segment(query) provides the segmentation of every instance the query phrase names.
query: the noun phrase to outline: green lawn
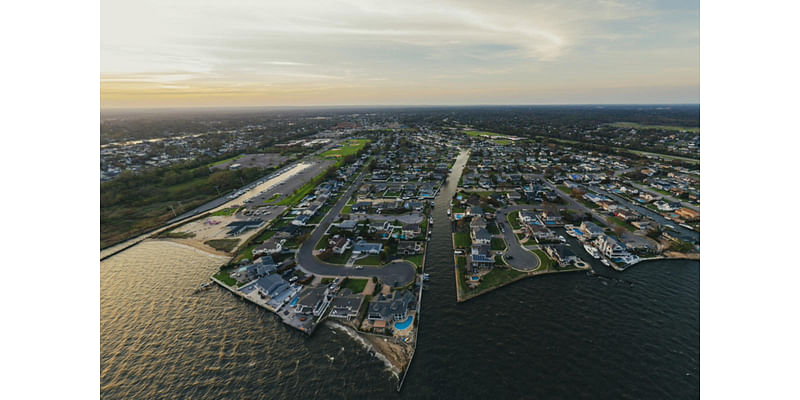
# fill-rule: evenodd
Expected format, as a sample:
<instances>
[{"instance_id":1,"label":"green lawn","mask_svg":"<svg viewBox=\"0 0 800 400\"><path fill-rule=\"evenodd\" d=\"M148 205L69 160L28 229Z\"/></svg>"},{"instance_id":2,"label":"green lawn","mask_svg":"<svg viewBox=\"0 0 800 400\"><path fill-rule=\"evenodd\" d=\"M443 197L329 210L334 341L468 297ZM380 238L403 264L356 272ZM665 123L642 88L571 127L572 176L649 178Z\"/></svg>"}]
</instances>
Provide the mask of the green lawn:
<instances>
[{"instance_id":1,"label":"green lawn","mask_svg":"<svg viewBox=\"0 0 800 400\"><path fill-rule=\"evenodd\" d=\"M512 141L511 140L503 139L496 139L498 140L494 140L494 143L498 145L508 145L512 143Z\"/></svg>"},{"instance_id":2,"label":"green lawn","mask_svg":"<svg viewBox=\"0 0 800 400\"><path fill-rule=\"evenodd\" d=\"M488 136L509 136L507 135L498 133L482 131L465 131L465 135L473 137Z\"/></svg>"},{"instance_id":3,"label":"green lawn","mask_svg":"<svg viewBox=\"0 0 800 400\"><path fill-rule=\"evenodd\" d=\"M334 264L344 264L348 261L352 254L352 249L348 249L342 254L341 255L337 254L333 254L327 259L323 261Z\"/></svg>"},{"instance_id":4,"label":"green lawn","mask_svg":"<svg viewBox=\"0 0 800 400\"><path fill-rule=\"evenodd\" d=\"M456 265L461 268L464 268L466 265L466 257L464 256L456 256Z\"/></svg>"},{"instance_id":5,"label":"green lawn","mask_svg":"<svg viewBox=\"0 0 800 400\"><path fill-rule=\"evenodd\" d=\"M217 250L229 252L233 251L239 243L240 239L236 238L237 239L216 239L206 241L203 243Z\"/></svg>"},{"instance_id":6,"label":"green lawn","mask_svg":"<svg viewBox=\"0 0 800 400\"><path fill-rule=\"evenodd\" d=\"M466 232L459 232L454 234L454 243L456 248L471 248L471 241L470 234Z\"/></svg>"},{"instance_id":7,"label":"green lawn","mask_svg":"<svg viewBox=\"0 0 800 400\"><path fill-rule=\"evenodd\" d=\"M566 194L571 194L571 189L569 188L565 185L558 185L557 188L561 191Z\"/></svg>"},{"instance_id":8,"label":"green lawn","mask_svg":"<svg viewBox=\"0 0 800 400\"><path fill-rule=\"evenodd\" d=\"M212 216L229 216L234 215L234 213L239 209L237 208L232 207L230 208L226 208L215 212L210 215Z\"/></svg>"},{"instance_id":9,"label":"green lawn","mask_svg":"<svg viewBox=\"0 0 800 400\"><path fill-rule=\"evenodd\" d=\"M229 158L225 159L212 163L207 166L212 167L213 167L227 162L236 160L244 156L244 154L242 154Z\"/></svg>"},{"instance_id":10,"label":"green lawn","mask_svg":"<svg viewBox=\"0 0 800 400\"><path fill-rule=\"evenodd\" d=\"M355 264L359 264L375 266L379 266L384 264L385 263L380 260L380 255L370 255L366 257L355 261Z\"/></svg>"},{"instance_id":11,"label":"green lawn","mask_svg":"<svg viewBox=\"0 0 800 400\"><path fill-rule=\"evenodd\" d=\"M475 289L475 291L482 292L504 284L521 276L522 276L527 274L513 269L495 268L487 274L483 276L479 287Z\"/></svg>"},{"instance_id":12,"label":"green lawn","mask_svg":"<svg viewBox=\"0 0 800 400\"><path fill-rule=\"evenodd\" d=\"M324 152L321 156L324 157L342 157L350 155L355 154L363 148L366 144L371 141L368 139L351 139L341 145L341 147Z\"/></svg>"},{"instance_id":13,"label":"green lawn","mask_svg":"<svg viewBox=\"0 0 800 400\"><path fill-rule=\"evenodd\" d=\"M354 294L363 292L364 289L368 281L367 279L352 279L348 278L344 280L341 286L343 288L347 288L351 289Z\"/></svg>"},{"instance_id":14,"label":"green lawn","mask_svg":"<svg viewBox=\"0 0 800 400\"><path fill-rule=\"evenodd\" d=\"M497 226L495 223L491 223L487 225L487 231L492 234L499 234L500 232L499 228Z\"/></svg>"},{"instance_id":15,"label":"green lawn","mask_svg":"<svg viewBox=\"0 0 800 400\"><path fill-rule=\"evenodd\" d=\"M500 251L505 250L507 246L503 238L492 238L491 241L491 250L495 250Z\"/></svg>"},{"instance_id":16,"label":"green lawn","mask_svg":"<svg viewBox=\"0 0 800 400\"><path fill-rule=\"evenodd\" d=\"M607 219L618 225L623 227L624 228L629 231L635 231L636 229L634 226L627 222L617 217L612 216Z\"/></svg>"},{"instance_id":17,"label":"green lawn","mask_svg":"<svg viewBox=\"0 0 800 400\"><path fill-rule=\"evenodd\" d=\"M238 283L237 282L234 278L230 277L229 273L226 271L220 271L212 276L215 276L213 277L221 281L227 285L230 286L236 287Z\"/></svg>"},{"instance_id":18,"label":"green lawn","mask_svg":"<svg viewBox=\"0 0 800 400\"><path fill-rule=\"evenodd\" d=\"M534 272L546 272L550 270L554 269L557 263L553 260L543 251L538 249L531 251L537 255L541 262L539 267Z\"/></svg>"},{"instance_id":19,"label":"green lawn","mask_svg":"<svg viewBox=\"0 0 800 400\"><path fill-rule=\"evenodd\" d=\"M418 268L422 266L423 256L423 254L417 254L419 255L405 256L404 259L415 264Z\"/></svg>"},{"instance_id":20,"label":"green lawn","mask_svg":"<svg viewBox=\"0 0 800 400\"><path fill-rule=\"evenodd\" d=\"M329 236L327 235L323 235L323 236L320 240L315 246L315 250L322 250L328 247Z\"/></svg>"},{"instance_id":21,"label":"green lawn","mask_svg":"<svg viewBox=\"0 0 800 400\"><path fill-rule=\"evenodd\" d=\"M281 193L275 193L268 199L264 201L264 204L270 204L274 202L280 198L281 197Z\"/></svg>"},{"instance_id":22,"label":"green lawn","mask_svg":"<svg viewBox=\"0 0 800 400\"><path fill-rule=\"evenodd\" d=\"M519 221L519 216L518 218L519 212L517 211L513 211L515 212L510 213L507 215L507 219L509 223L512 227L514 229L520 229L521 225Z\"/></svg>"}]
</instances>

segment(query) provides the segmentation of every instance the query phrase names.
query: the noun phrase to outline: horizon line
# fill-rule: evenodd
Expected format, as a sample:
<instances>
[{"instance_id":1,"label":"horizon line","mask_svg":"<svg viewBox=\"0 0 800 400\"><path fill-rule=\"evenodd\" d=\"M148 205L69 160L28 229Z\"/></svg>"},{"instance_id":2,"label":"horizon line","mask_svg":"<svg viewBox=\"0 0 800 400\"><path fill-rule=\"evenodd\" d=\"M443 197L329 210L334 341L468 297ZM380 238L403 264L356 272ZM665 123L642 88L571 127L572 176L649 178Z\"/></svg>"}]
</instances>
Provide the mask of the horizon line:
<instances>
[{"instance_id":1,"label":"horizon line","mask_svg":"<svg viewBox=\"0 0 800 400\"><path fill-rule=\"evenodd\" d=\"M686 103L534 103L484 104L387 104L365 105L353 104L331 105L263 105L241 106L226 105L212 106L189 106L149 107L100 107L100 111L170 111L203 110L216 109L220 110L249 109L335 109L362 108L430 108L441 107L445 108L490 107L584 107L588 106L597 107L624 106L700 106L700 102L694 103L688 102Z\"/></svg>"}]
</instances>

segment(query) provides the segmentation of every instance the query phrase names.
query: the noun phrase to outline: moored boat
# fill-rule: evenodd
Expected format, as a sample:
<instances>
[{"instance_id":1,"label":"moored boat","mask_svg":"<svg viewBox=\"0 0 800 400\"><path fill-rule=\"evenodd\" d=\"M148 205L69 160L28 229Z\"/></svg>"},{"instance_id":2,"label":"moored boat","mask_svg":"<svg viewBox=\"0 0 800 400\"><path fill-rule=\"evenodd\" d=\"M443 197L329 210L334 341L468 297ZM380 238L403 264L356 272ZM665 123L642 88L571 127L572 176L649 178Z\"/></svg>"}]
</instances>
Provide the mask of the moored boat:
<instances>
[{"instance_id":1,"label":"moored boat","mask_svg":"<svg viewBox=\"0 0 800 400\"><path fill-rule=\"evenodd\" d=\"M587 253L589 253L593 258L598 259L600 258L600 253L598 249L591 245L587 243L586 242L583 246Z\"/></svg>"}]
</instances>

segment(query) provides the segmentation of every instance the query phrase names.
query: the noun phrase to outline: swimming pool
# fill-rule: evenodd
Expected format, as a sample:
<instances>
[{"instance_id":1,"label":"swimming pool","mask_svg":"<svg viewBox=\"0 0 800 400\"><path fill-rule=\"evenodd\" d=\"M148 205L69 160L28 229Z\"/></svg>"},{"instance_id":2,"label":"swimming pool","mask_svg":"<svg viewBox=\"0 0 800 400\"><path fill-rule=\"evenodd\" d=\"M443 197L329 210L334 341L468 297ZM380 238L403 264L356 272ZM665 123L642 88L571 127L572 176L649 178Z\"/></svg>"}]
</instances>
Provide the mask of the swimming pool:
<instances>
[{"instance_id":1,"label":"swimming pool","mask_svg":"<svg viewBox=\"0 0 800 400\"><path fill-rule=\"evenodd\" d=\"M395 323L395 328L399 330L404 330L408 328L411 324L413 321L413 316L409 316L405 321L397 323Z\"/></svg>"},{"instance_id":2,"label":"swimming pool","mask_svg":"<svg viewBox=\"0 0 800 400\"><path fill-rule=\"evenodd\" d=\"M297 297L296 297L291 301L290 306L294 307L297 302L299 298Z\"/></svg>"},{"instance_id":3,"label":"swimming pool","mask_svg":"<svg viewBox=\"0 0 800 400\"><path fill-rule=\"evenodd\" d=\"M581 230L577 228L573 228L573 231L579 235L583 236L583 234Z\"/></svg>"},{"instance_id":4,"label":"swimming pool","mask_svg":"<svg viewBox=\"0 0 800 400\"><path fill-rule=\"evenodd\" d=\"M478 276L474 276L470 278L472 279L470 280L477 281L480 279Z\"/></svg>"}]
</instances>

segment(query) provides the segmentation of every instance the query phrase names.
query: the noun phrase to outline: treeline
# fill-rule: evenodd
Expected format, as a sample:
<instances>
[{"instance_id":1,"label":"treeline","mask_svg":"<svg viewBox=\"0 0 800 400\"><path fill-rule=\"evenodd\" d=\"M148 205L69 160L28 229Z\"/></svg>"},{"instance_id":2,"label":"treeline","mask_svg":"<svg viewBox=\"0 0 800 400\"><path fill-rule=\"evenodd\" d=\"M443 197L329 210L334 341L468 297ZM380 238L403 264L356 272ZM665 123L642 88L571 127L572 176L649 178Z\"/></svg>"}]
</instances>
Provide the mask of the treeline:
<instances>
[{"instance_id":1,"label":"treeline","mask_svg":"<svg viewBox=\"0 0 800 400\"><path fill-rule=\"evenodd\" d=\"M174 166L168 168L149 171L138 174L124 172L117 178L101 185L101 208L119 205L145 205L154 201L179 201L187 197L198 195L223 193L229 190L239 187L264 175L266 170L255 168L248 168L234 171L228 170L211 171L207 166L192 168Z\"/></svg>"}]
</instances>

